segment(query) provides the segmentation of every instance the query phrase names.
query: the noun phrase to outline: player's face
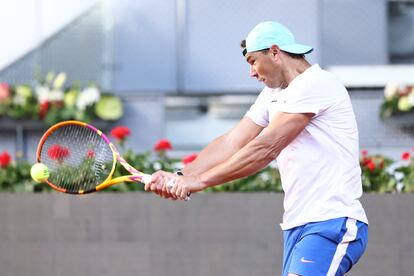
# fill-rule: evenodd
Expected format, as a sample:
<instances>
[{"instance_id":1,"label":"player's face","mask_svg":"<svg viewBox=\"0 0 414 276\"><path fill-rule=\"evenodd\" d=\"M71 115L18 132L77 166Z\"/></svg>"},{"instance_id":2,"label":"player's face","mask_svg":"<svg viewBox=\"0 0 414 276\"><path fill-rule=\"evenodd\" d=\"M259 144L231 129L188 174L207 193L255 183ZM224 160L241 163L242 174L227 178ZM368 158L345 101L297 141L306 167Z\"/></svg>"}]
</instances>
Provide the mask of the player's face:
<instances>
[{"instance_id":1,"label":"player's face","mask_svg":"<svg viewBox=\"0 0 414 276\"><path fill-rule=\"evenodd\" d=\"M284 83L280 62L278 62L278 56L269 50L267 53L264 53L259 51L246 54L246 59L250 66L250 76L255 77L258 81L262 82L267 86L271 88L277 88L282 87Z\"/></svg>"}]
</instances>

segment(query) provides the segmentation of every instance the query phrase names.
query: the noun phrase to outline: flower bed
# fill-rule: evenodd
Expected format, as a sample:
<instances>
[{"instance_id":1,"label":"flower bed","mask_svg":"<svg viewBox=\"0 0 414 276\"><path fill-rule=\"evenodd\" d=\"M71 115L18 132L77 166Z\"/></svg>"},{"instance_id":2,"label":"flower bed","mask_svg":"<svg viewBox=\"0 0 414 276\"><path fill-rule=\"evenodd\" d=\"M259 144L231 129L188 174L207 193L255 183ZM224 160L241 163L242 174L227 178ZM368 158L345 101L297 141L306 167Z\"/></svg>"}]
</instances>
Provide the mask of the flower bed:
<instances>
[{"instance_id":1,"label":"flower bed","mask_svg":"<svg viewBox=\"0 0 414 276\"><path fill-rule=\"evenodd\" d=\"M369 192L397 193L406 192L414 192L414 159L411 152L404 152L399 161L394 161L386 157L379 155L370 155L365 149L361 153L360 163L362 171L362 182L364 191ZM162 139L156 142L153 149L140 153L136 153L129 149L125 148L125 143L131 133L130 129L124 126L117 126L111 130L110 135L116 142L121 153L128 163L140 170L147 173L152 173L158 170L175 171L181 169L188 164L197 158L197 153L190 154L180 159L169 157L169 151L174 149L170 141L166 139ZM36 183L31 180L29 172L31 165L26 161L13 161L8 151L0 152L0 191L15 192L41 192L50 191L51 189L48 185ZM208 192L259 192L261 191L282 192L280 176L274 161L269 166L254 175L225 184L207 189ZM130 183L123 183L109 187L103 191L115 191L119 192L134 191L143 191L143 185L134 185ZM129 173L121 166L117 166L113 177L121 176ZM51 148L50 153L53 157L56 151L64 151L64 148Z\"/></svg>"},{"instance_id":2,"label":"flower bed","mask_svg":"<svg viewBox=\"0 0 414 276\"><path fill-rule=\"evenodd\" d=\"M396 117L408 114L414 114L414 87L409 85L404 85L390 84L385 87L384 92L384 100L380 108L380 116L383 120L391 117L396 115Z\"/></svg>"},{"instance_id":3,"label":"flower bed","mask_svg":"<svg viewBox=\"0 0 414 276\"><path fill-rule=\"evenodd\" d=\"M98 86L92 84L82 88L78 82L70 86L65 88L66 74L62 73L56 74L50 73L44 78L38 78L34 87L27 85L20 85L12 86L5 83L0 83L0 118L25 119L44 121L46 124L51 125L60 121L74 119L88 122L95 120L113 121L119 119L123 114L123 109L121 100L117 97L109 93L103 93Z\"/></svg>"}]
</instances>

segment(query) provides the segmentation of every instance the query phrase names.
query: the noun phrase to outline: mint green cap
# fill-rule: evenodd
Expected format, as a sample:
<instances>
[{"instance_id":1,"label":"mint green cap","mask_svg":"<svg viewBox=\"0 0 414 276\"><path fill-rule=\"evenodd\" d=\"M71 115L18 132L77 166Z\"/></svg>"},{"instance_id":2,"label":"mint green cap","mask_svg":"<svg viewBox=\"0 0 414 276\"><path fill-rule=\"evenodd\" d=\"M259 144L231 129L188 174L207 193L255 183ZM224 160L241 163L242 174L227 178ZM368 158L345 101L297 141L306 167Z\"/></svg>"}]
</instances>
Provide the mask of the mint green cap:
<instances>
[{"instance_id":1,"label":"mint green cap","mask_svg":"<svg viewBox=\"0 0 414 276\"><path fill-rule=\"evenodd\" d=\"M295 54L306 54L312 52L313 47L307 45L296 43L295 39L293 35L289 29L283 25L277 22L271 21L265 21L267 22L262 22L257 25L251 30L246 39L246 49L245 49L247 53L266 49L270 48L270 47L275 44L283 51Z\"/></svg>"}]
</instances>

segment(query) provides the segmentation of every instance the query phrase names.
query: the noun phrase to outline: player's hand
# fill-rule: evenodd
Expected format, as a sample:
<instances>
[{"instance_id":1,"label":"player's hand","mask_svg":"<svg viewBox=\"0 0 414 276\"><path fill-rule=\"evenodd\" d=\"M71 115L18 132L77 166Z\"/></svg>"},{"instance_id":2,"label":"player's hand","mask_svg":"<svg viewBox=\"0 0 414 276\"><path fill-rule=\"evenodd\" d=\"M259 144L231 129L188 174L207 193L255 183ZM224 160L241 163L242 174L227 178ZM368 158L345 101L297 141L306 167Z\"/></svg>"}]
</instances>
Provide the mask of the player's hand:
<instances>
[{"instance_id":1,"label":"player's hand","mask_svg":"<svg viewBox=\"0 0 414 276\"><path fill-rule=\"evenodd\" d=\"M188 195L202 190L205 188L204 186L197 176L181 176L173 174L168 172L162 171L158 171L152 175L151 182L145 185L145 191L151 191L160 196L164 198L170 198L174 200L179 199L184 200L188 199ZM172 180L174 184L172 188L168 188Z\"/></svg>"},{"instance_id":2,"label":"player's hand","mask_svg":"<svg viewBox=\"0 0 414 276\"><path fill-rule=\"evenodd\" d=\"M174 179L174 186L170 189L170 193L175 196L182 200L184 200L188 199L188 195L192 193L198 192L204 189L205 188L198 176L176 176Z\"/></svg>"},{"instance_id":3,"label":"player's hand","mask_svg":"<svg viewBox=\"0 0 414 276\"><path fill-rule=\"evenodd\" d=\"M173 174L168 172L162 171L158 171L151 175L151 180L148 184L147 182L144 187L145 191L150 191L162 197L167 199L169 198L173 200L177 200L179 198L178 197L171 193L169 188L168 187L168 183L172 178L173 182L176 177L177 176Z\"/></svg>"}]
</instances>

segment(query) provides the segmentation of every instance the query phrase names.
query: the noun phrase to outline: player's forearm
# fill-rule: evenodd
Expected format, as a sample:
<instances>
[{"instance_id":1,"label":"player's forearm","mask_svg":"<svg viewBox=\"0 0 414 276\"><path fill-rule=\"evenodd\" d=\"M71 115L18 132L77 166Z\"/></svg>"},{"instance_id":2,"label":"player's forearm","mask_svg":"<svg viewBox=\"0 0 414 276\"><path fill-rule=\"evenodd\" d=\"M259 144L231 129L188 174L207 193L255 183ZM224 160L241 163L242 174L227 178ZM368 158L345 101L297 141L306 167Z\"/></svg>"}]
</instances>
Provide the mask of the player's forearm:
<instances>
[{"instance_id":1,"label":"player's forearm","mask_svg":"<svg viewBox=\"0 0 414 276\"><path fill-rule=\"evenodd\" d=\"M273 116L274 120L262 133L262 134L249 142L228 160L220 164L206 172L198 176L201 186L208 187L221 184L232 180L250 175L262 169L278 156L280 152L298 136L300 132L304 130L306 126L310 121L313 115L313 113L301 114L278 113Z\"/></svg>"},{"instance_id":2,"label":"player's forearm","mask_svg":"<svg viewBox=\"0 0 414 276\"><path fill-rule=\"evenodd\" d=\"M219 137L214 140L199 153L196 159L188 165L182 170L184 175L188 175L189 176L194 175L198 175L214 167L228 159L242 147L230 139L227 135L224 135Z\"/></svg>"},{"instance_id":3,"label":"player's forearm","mask_svg":"<svg viewBox=\"0 0 414 276\"><path fill-rule=\"evenodd\" d=\"M284 147L282 141L276 143L265 137L258 137L249 143L230 158L227 162L222 163L200 175L200 180L206 188L228 182L229 181L247 176L255 173L266 167L269 163L275 159L283 148Z\"/></svg>"}]
</instances>

